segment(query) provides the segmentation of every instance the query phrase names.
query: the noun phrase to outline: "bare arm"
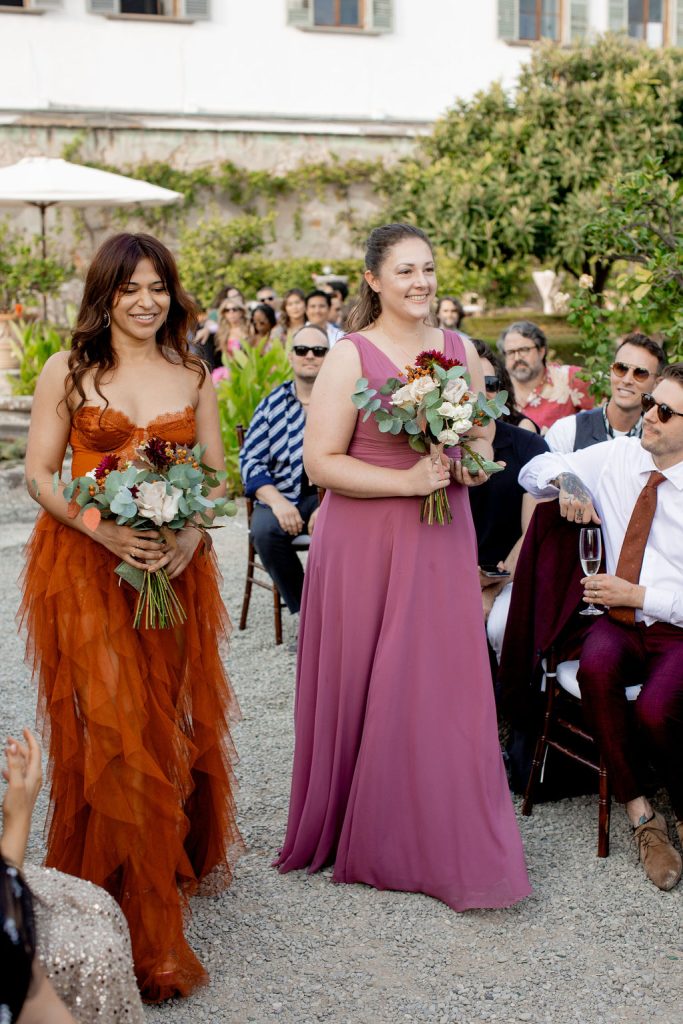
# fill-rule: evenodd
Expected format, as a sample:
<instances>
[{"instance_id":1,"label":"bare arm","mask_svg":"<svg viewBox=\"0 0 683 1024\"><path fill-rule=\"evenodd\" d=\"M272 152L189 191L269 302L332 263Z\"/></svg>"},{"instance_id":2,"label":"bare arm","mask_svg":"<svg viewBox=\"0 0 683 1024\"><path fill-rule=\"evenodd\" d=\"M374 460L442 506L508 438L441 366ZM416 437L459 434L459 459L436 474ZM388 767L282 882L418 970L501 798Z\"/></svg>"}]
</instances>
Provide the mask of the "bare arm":
<instances>
[{"instance_id":1,"label":"bare arm","mask_svg":"<svg viewBox=\"0 0 683 1024\"><path fill-rule=\"evenodd\" d=\"M433 466L430 458L420 458L412 468L405 470L375 466L348 455L347 451L355 428L357 412L351 400L357 380L361 375L360 359L353 343L349 341L339 341L325 360L313 389L304 438L304 464L310 479L321 487L349 497L366 498L419 495L426 495L446 485L447 477L443 466Z\"/></svg>"}]
</instances>

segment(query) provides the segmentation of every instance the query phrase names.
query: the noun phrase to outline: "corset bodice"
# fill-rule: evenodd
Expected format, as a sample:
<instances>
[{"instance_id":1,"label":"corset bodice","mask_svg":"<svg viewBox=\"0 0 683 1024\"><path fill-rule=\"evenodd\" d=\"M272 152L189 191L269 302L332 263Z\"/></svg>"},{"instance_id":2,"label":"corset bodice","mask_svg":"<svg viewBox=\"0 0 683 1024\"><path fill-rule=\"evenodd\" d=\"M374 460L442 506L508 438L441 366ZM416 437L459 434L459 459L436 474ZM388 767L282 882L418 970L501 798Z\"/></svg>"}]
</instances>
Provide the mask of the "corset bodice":
<instances>
[{"instance_id":1,"label":"corset bodice","mask_svg":"<svg viewBox=\"0 0 683 1024\"><path fill-rule=\"evenodd\" d=\"M126 414L112 407L86 406L80 408L73 414L69 442L73 454L72 473L74 477L83 475L94 468L106 454L116 454L125 460L134 458L135 450L149 438L155 436L167 441L190 445L195 444L195 420L194 409L188 405L185 409L163 414L156 417L143 427L134 424Z\"/></svg>"}]
</instances>

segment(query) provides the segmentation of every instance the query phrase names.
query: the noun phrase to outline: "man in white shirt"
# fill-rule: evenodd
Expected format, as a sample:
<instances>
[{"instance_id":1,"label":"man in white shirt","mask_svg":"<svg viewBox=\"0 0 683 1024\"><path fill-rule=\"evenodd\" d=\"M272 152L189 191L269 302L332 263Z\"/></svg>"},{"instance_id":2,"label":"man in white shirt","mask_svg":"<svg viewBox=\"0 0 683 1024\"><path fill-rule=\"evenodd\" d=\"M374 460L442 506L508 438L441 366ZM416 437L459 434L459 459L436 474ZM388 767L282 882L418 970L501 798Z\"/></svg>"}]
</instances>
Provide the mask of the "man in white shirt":
<instances>
[{"instance_id":1,"label":"man in white shirt","mask_svg":"<svg viewBox=\"0 0 683 1024\"><path fill-rule=\"evenodd\" d=\"M610 368L610 387L611 395L606 405L561 418L551 425L546 434L545 439L551 451L572 452L620 436L632 436L640 438L642 434L642 420L641 397L643 393L652 391L658 376L666 363L664 351L657 343L642 333L632 333L624 337L616 350L614 360Z\"/></svg>"},{"instance_id":2,"label":"man in white shirt","mask_svg":"<svg viewBox=\"0 0 683 1024\"><path fill-rule=\"evenodd\" d=\"M579 524L602 524L607 572L583 578L584 599L605 606L610 611L593 622L582 649L578 676L585 715L606 763L615 797L624 803L647 876L662 890L672 889L681 876L682 858L669 839L666 821L651 805L645 794L645 762L649 754L656 763L671 798L679 839L683 846L683 577L683 362L665 367L653 393L643 395L643 440L623 437L568 454L553 452L538 456L522 468L518 481L536 498L559 496L560 515ZM631 709L627 706L625 687L642 683L642 691Z\"/></svg>"},{"instance_id":3,"label":"man in white shirt","mask_svg":"<svg viewBox=\"0 0 683 1024\"><path fill-rule=\"evenodd\" d=\"M315 289L306 296L305 303L306 322L322 328L327 332L330 348L345 334L342 330L329 322L328 318L331 306L331 298L329 294L321 289Z\"/></svg>"}]
</instances>

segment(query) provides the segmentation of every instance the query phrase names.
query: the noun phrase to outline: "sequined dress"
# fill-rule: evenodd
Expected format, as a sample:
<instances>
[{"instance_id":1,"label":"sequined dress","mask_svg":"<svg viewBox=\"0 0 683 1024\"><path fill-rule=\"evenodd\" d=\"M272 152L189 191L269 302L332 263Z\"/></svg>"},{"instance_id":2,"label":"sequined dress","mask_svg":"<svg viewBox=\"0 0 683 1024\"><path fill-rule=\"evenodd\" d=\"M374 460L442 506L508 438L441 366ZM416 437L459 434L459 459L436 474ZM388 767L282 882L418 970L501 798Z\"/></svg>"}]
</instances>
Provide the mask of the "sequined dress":
<instances>
[{"instance_id":1,"label":"sequined dress","mask_svg":"<svg viewBox=\"0 0 683 1024\"><path fill-rule=\"evenodd\" d=\"M113 573L119 559L101 545L42 512L27 546L20 619L28 632L28 654L39 680L39 705L49 728L51 803L46 865L101 885L119 902L128 922L138 985L149 1002L188 992L206 980L206 974L183 935L183 911L190 893L215 892L230 882L233 864L243 845L235 822L233 762L234 754L227 723L238 711L219 653L219 642L227 638L229 623L219 593L216 557L198 552L173 585L187 613L187 623L175 630L134 630L132 623L136 592ZM190 445L196 440L193 408L161 416L142 428L116 409L85 406L74 414L69 441L73 453L72 474L79 477L96 466L105 454L128 456L149 436Z\"/></svg>"},{"instance_id":2,"label":"sequined dress","mask_svg":"<svg viewBox=\"0 0 683 1024\"><path fill-rule=\"evenodd\" d=\"M144 1013L133 973L130 940L126 923L120 908L106 892L90 883L56 871L26 864L23 873L32 891L37 937L37 956L55 990L79 1024L121 1024L144 1024Z\"/></svg>"}]
</instances>

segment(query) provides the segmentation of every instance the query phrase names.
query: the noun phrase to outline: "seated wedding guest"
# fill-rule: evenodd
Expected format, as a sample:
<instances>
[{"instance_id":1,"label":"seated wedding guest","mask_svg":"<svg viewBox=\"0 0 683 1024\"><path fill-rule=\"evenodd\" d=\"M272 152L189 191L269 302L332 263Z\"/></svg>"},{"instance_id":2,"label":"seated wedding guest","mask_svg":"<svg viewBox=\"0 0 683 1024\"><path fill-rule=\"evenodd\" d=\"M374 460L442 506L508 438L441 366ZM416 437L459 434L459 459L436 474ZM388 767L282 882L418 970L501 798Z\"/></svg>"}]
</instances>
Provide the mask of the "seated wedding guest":
<instances>
[{"instance_id":1,"label":"seated wedding guest","mask_svg":"<svg viewBox=\"0 0 683 1024\"><path fill-rule=\"evenodd\" d=\"M462 321L465 316L465 311L461 303L455 298L451 296L443 296L438 301L435 312L436 319L439 327L451 330L458 330Z\"/></svg>"},{"instance_id":2,"label":"seated wedding guest","mask_svg":"<svg viewBox=\"0 0 683 1024\"><path fill-rule=\"evenodd\" d=\"M501 652L517 559L536 502L518 483L518 475L523 465L547 449L546 443L537 433L498 418L495 422L493 460L506 462L503 471L492 475L485 486L469 489L469 498L477 540L479 571L483 608L489 642L499 661ZM499 389L499 379L496 373L495 356L487 345L477 339L471 339L480 358L487 397L492 397Z\"/></svg>"},{"instance_id":3,"label":"seated wedding guest","mask_svg":"<svg viewBox=\"0 0 683 1024\"><path fill-rule=\"evenodd\" d=\"M0 845L0 1020L5 1024L90 1024L95 1020L109 1024L125 1020L131 1024L143 1024L142 1004L134 980L128 929L120 909L106 892L91 884L57 871L24 865L32 813L42 782L40 749L33 735L25 728L23 743L10 737L5 751L6 767L2 775L8 783L3 802L3 827Z\"/></svg>"},{"instance_id":4,"label":"seated wedding guest","mask_svg":"<svg viewBox=\"0 0 683 1024\"><path fill-rule=\"evenodd\" d=\"M312 532L318 508L317 488L307 479L302 460L304 427L313 384L330 347L324 327L308 324L295 333L289 355L294 379L279 386L257 405L240 454L240 470L246 496L256 499L250 525L253 541L260 559L278 588L283 600L292 614L299 613L304 578L303 567L291 541L305 530Z\"/></svg>"},{"instance_id":5,"label":"seated wedding guest","mask_svg":"<svg viewBox=\"0 0 683 1024\"><path fill-rule=\"evenodd\" d=\"M507 410L504 414L504 421L514 426L539 434L540 430L536 424L521 412L515 404L514 391L512 380L504 364L497 353L493 352L489 345L479 339L470 338L480 356L486 358L493 368L493 375L488 375L485 380L486 390L492 394L503 390L507 392L508 396L506 404Z\"/></svg>"},{"instance_id":6,"label":"seated wedding guest","mask_svg":"<svg viewBox=\"0 0 683 1024\"><path fill-rule=\"evenodd\" d=\"M618 345L610 371L610 396L606 404L591 410L584 410L556 421L545 435L550 451L570 452L620 436L642 437L642 417L641 398L643 393L651 391L666 362L664 350L658 343L642 333L632 333L625 336Z\"/></svg>"},{"instance_id":7,"label":"seated wedding guest","mask_svg":"<svg viewBox=\"0 0 683 1024\"><path fill-rule=\"evenodd\" d=\"M338 280L334 280L328 282L321 287L325 291L330 295L331 303L328 315L328 322L338 329L343 330L342 324L344 303L348 297L348 287L344 281Z\"/></svg>"},{"instance_id":8,"label":"seated wedding guest","mask_svg":"<svg viewBox=\"0 0 683 1024\"><path fill-rule=\"evenodd\" d=\"M278 300L277 295L274 289L270 286L264 285L257 290L256 297L257 303L260 305L268 305L276 315L277 320Z\"/></svg>"},{"instance_id":9,"label":"seated wedding guest","mask_svg":"<svg viewBox=\"0 0 683 1024\"><path fill-rule=\"evenodd\" d=\"M249 339L251 344L254 345L264 342L268 342L277 323L277 318L275 312L271 306L264 303L256 306L251 312L249 328Z\"/></svg>"},{"instance_id":10,"label":"seated wedding guest","mask_svg":"<svg viewBox=\"0 0 683 1024\"><path fill-rule=\"evenodd\" d=\"M237 299L225 298L219 309L219 322L218 329L214 337L214 362L213 369L222 365L236 351L249 344L249 330L245 306Z\"/></svg>"},{"instance_id":11,"label":"seated wedding guest","mask_svg":"<svg viewBox=\"0 0 683 1024\"><path fill-rule=\"evenodd\" d=\"M329 314L331 307L331 296L325 291L321 289L314 289L305 297L307 322L321 327L326 331L330 348L343 336L343 331L329 322Z\"/></svg>"},{"instance_id":12,"label":"seated wedding guest","mask_svg":"<svg viewBox=\"0 0 683 1024\"><path fill-rule=\"evenodd\" d=\"M595 403L588 393L588 383L577 376L581 367L561 364L547 364L547 343L545 333L534 323L525 320L513 323L502 332L498 346L513 380L516 406L526 415L536 423L543 433L558 419L582 409L591 409Z\"/></svg>"},{"instance_id":13,"label":"seated wedding guest","mask_svg":"<svg viewBox=\"0 0 683 1024\"><path fill-rule=\"evenodd\" d=\"M289 348L293 334L306 323L306 311L305 294L303 290L298 288L292 288L284 294L276 333L282 343Z\"/></svg>"},{"instance_id":14,"label":"seated wedding guest","mask_svg":"<svg viewBox=\"0 0 683 1024\"><path fill-rule=\"evenodd\" d=\"M670 841L666 818L653 808L647 796L646 770L648 759L653 761L668 792L676 820L679 842L683 841L683 652L683 362L666 366L652 393L643 394L643 439L622 437L571 453L547 453L524 466L519 482L536 497L559 497L560 515L583 526L601 523L607 572L583 578L584 600L605 607L607 612L593 620L581 650L578 677L584 714L608 768L610 783L616 798L624 804L645 873L658 888L668 891L678 883L682 868L681 856ZM625 687L643 685L636 702L626 702Z\"/></svg>"}]
</instances>

